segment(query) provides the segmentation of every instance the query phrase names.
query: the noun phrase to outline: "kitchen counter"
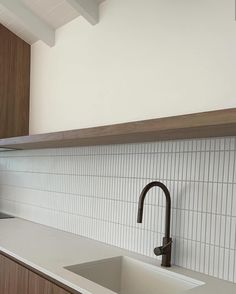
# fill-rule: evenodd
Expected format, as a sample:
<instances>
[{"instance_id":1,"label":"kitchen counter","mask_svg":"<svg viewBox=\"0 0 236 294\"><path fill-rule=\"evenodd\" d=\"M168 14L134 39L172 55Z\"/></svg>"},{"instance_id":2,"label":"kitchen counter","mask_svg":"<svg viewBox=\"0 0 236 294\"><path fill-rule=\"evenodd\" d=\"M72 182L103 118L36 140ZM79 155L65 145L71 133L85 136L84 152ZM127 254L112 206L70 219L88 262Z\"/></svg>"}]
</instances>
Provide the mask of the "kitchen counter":
<instances>
[{"instance_id":1,"label":"kitchen counter","mask_svg":"<svg viewBox=\"0 0 236 294\"><path fill-rule=\"evenodd\" d=\"M156 260L96 241L83 237L51 228L18 218L6 219L0 220L0 251L18 260L56 280L74 289L83 294L108 294L112 292L88 280L69 271L63 267L88 262L101 259L124 255L158 266L160 266L159 262ZM205 284L187 291L190 294L220 294L224 293L231 294L236 294L236 284L217 279L212 277L175 266L167 270L169 270L204 282Z\"/></svg>"}]
</instances>

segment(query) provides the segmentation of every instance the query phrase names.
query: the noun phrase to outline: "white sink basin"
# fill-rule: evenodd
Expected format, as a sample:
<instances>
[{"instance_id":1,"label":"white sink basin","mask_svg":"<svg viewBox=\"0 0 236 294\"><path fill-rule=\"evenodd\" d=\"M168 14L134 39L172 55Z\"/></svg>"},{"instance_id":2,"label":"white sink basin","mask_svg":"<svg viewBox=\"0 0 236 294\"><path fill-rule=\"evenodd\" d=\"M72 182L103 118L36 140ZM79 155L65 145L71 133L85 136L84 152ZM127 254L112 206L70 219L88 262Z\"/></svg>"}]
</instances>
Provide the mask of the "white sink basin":
<instances>
[{"instance_id":1,"label":"white sink basin","mask_svg":"<svg viewBox=\"0 0 236 294\"><path fill-rule=\"evenodd\" d=\"M121 294L168 294L181 293L185 291L204 284L204 283L179 274L174 273L165 269L147 264L131 258L123 256L119 256L113 258L105 259L66 267L66 269L85 278L106 288L116 293Z\"/></svg>"}]
</instances>

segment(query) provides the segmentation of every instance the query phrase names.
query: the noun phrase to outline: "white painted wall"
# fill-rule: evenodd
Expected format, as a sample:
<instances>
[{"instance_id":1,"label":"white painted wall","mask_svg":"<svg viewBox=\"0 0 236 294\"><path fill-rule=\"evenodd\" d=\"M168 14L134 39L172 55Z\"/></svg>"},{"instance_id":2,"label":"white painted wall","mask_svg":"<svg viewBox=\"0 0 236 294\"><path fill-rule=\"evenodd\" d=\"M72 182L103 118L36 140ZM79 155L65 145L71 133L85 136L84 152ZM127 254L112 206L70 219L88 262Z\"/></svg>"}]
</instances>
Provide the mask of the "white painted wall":
<instances>
[{"instance_id":1,"label":"white painted wall","mask_svg":"<svg viewBox=\"0 0 236 294\"><path fill-rule=\"evenodd\" d=\"M31 98L30 133L38 133L85 127L136 120L231 107L236 107L236 29L234 0L106 0L101 6L101 22L93 27L80 17L58 30L56 36L56 46L51 48L41 42L35 43L32 47Z\"/></svg>"}]
</instances>

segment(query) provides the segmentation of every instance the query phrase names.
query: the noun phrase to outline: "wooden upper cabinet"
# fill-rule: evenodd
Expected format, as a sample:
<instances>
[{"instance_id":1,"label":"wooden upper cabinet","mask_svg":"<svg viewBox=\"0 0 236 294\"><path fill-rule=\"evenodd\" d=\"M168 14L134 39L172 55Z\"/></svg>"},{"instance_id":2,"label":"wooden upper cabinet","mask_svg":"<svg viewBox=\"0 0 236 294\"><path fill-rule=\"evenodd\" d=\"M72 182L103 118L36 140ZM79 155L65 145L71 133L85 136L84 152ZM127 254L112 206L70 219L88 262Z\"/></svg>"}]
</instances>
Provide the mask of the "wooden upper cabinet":
<instances>
[{"instance_id":1,"label":"wooden upper cabinet","mask_svg":"<svg viewBox=\"0 0 236 294\"><path fill-rule=\"evenodd\" d=\"M51 282L32 272L29 272L29 294L70 294L70 293Z\"/></svg>"},{"instance_id":2,"label":"wooden upper cabinet","mask_svg":"<svg viewBox=\"0 0 236 294\"><path fill-rule=\"evenodd\" d=\"M9 259L2 255L0 255L0 293L3 294L28 294L28 277L29 271L25 268L17 263Z\"/></svg>"},{"instance_id":3,"label":"wooden upper cabinet","mask_svg":"<svg viewBox=\"0 0 236 294\"><path fill-rule=\"evenodd\" d=\"M18 37L13 33L0 24L0 138L5 138L26 135L29 133L29 99L30 77L30 45Z\"/></svg>"}]
</instances>

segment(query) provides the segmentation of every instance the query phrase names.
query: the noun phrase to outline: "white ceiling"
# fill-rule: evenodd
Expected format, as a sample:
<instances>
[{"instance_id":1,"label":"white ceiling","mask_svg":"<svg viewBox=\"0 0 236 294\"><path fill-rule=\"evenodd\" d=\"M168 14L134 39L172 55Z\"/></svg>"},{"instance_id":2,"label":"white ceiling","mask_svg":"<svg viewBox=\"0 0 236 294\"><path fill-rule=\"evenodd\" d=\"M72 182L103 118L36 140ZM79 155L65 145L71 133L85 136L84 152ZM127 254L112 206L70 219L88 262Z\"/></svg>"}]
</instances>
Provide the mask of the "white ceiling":
<instances>
[{"instance_id":1,"label":"white ceiling","mask_svg":"<svg viewBox=\"0 0 236 294\"><path fill-rule=\"evenodd\" d=\"M23 3L32 11L47 23L51 26L56 29L61 26L69 22L80 15L79 14L71 5L69 5L67 1L63 0L22 0Z\"/></svg>"},{"instance_id":2,"label":"white ceiling","mask_svg":"<svg viewBox=\"0 0 236 294\"><path fill-rule=\"evenodd\" d=\"M31 44L32 44L38 40L30 31L25 28L23 24L16 18L14 14L7 10L4 6L0 5L0 23L2 24L17 35L28 43Z\"/></svg>"},{"instance_id":3,"label":"white ceiling","mask_svg":"<svg viewBox=\"0 0 236 294\"><path fill-rule=\"evenodd\" d=\"M67 0L17 0L23 3L27 9L31 11L35 15L39 17L44 23L53 29L56 29L71 21L79 16L79 12L71 6ZM30 44L32 44L40 39L30 32L30 31L18 18L3 5L0 4L0 23L1 23L20 37ZM94 0L100 3L105 0Z\"/></svg>"}]
</instances>

